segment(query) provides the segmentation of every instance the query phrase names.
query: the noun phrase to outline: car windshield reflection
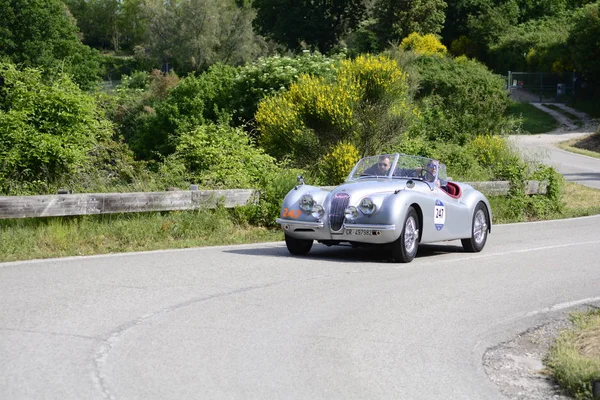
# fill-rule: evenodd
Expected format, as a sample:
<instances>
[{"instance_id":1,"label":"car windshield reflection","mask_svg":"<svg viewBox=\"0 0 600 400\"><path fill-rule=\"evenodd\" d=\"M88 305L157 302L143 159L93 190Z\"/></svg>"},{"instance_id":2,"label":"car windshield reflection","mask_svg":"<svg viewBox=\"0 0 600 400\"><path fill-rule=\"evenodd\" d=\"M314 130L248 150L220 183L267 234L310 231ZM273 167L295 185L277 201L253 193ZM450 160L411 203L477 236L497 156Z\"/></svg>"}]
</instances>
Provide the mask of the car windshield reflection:
<instances>
[{"instance_id":1,"label":"car windshield reflection","mask_svg":"<svg viewBox=\"0 0 600 400\"><path fill-rule=\"evenodd\" d=\"M360 160L353 169L347 180L352 181L369 178L402 179L412 179L421 180L427 182L435 182L439 179L446 180L446 172L445 165L441 164L436 160L430 158L400 154L384 154L382 155L366 157Z\"/></svg>"}]
</instances>

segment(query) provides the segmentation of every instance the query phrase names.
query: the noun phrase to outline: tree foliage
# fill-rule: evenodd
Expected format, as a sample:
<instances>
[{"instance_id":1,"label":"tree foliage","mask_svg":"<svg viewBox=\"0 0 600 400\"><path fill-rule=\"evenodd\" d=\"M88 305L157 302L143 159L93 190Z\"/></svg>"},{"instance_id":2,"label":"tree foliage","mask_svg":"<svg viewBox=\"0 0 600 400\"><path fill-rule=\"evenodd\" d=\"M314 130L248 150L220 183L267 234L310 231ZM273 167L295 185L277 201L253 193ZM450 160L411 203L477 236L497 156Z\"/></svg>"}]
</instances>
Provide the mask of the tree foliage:
<instances>
[{"instance_id":1,"label":"tree foliage","mask_svg":"<svg viewBox=\"0 0 600 400\"><path fill-rule=\"evenodd\" d=\"M241 64L255 58L261 53L263 44L260 38L253 33L251 22L254 17L254 11L250 6L243 4L239 5L235 0L184 0L176 2L165 2L161 0L147 0L145 8L148 18L148 44L150 52L159 64L168 63L180 73L186 73L192 71L201 71L218 62L234 65Z\"/></svg>"},{"instance_id":2,"label":"tree foliage","mask_svg":"<svg viewBox=\"0 0 600 400\"><path fill-rule=\"evenodd\" d=\"M374 32L376 33L382 48L391 42L396 44L411 33L415 32L422 35L429 34L440 34L446 17L445 12L447 5L444 0L410 0L406 1L386 0L376 0L373 11L376 22L373 28Z\"/></svg>"},{"instance_id":3,"label":"tree foliage","mask_svg":"<svg viewBox=\"0 0 600 400\"><path fill-rule=\"evenodd\" d=\"M45 70L58 70L72 74L75 81L85 88L91 88L97 82L100 71L99 56L97 52L82 44L78 36L78 30L64 3L60 0L5 0L0 3L0 57L6 57L14 63L30 67L39 67Z\"/></svg>"},{"instance_id":4,"label":"tree foliage","mask_svg":"<svg viewBox=\"0 0 600 400\"><path fill-rule=\"evenodd\" d=\"M595 3L584 7L575 14L574 23L570 31L568 41L568 46L571 52L573 63L576 70L581 72L588 79L595 84L600 85L600 63L596 60L600 60L600 3Z\"/></svg>"},{"instance_id":5,"label":"tree foliage","mask_svg":"<svg viewBox=\"0 0 600 400\"><path fill-rule=\"evenodd\" d=\"M490 61L497 72L510 71L526 71L561 72L560 68L570 65L569 54L566 48L566 41L569 35L570 18L565 14L553 17L548 17L537 20L533 20L517 26L508 28L490 47Z\"/></svg>"},{"instance_id":6,"label":"tree foliage","mask_svg":"<svg viewBox=\"0 0 600 400\"><path fill-rule=\"evenodd\" d=\"M365 6L363 0L321 0L313 1L281 0L253 0L253 6L256 10L257 14L254 24L259 33L292 50L299 50L305 45L313 50L317 49L323 53L328 52L338 41L343 35L353 30L365 16Z\"/></svg>"},{"instance_id":7,"label":"tree foliage","mask_svg":"<svg viewBox=\"0 0 600 400\"><path fill-rule=\"evenodd\" d=\"M116 51L123 48L132 50L135 45L143 43L147 32L147 20L144 15L143 10L144 0L64 0L83 34L83 43L96 48L112 49Z\"/></svg>"}]
</instances>

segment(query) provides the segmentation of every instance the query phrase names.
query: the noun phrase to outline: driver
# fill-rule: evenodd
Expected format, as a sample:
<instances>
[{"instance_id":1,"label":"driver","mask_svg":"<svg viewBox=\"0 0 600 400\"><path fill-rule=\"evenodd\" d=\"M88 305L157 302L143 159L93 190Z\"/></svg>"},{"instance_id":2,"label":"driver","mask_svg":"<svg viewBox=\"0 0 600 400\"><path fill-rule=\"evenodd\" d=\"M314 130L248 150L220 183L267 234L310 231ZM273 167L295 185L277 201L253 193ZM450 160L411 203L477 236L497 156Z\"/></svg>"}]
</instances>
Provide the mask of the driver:
<instances>
[{"instance_id":1,"label":"driver","mask_svg":"<svg viewBox=\"0 0 600 400\"><path fill-rule=\"evenodd\" d=\"M364 174L382 176L387 176L391 167L392 163L389 156L384 155L379 158L378 162L367 169L362 173Z\"/></svg>"}]
</instances>

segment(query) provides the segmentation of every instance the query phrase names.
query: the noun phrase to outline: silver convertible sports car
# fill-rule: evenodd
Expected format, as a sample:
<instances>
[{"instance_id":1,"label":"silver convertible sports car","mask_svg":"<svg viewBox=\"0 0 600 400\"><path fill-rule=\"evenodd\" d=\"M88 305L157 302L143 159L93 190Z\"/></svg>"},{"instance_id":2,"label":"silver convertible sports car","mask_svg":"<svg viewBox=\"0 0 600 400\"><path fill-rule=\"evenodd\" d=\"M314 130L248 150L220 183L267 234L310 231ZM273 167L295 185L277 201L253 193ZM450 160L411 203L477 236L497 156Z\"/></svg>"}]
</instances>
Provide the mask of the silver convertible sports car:
<instances>
[{"instance_id":1,"label":"silver convertible sports car","mask_svg":"<svg viewBox=\"0 0 600 400\"><path fill-rule=\"evenodd\" d=\"M411 262L415 256L419 244L461 239L465 251L478 252L482 250L491 231L492 214L489 202L484 195L467 184L447 180L446 166L432 159L401 154L385 154L361 159L353 168L345 183L332 189L306 185L300 176L298 184L285 196L280 217L277 221L284 231L286 244L290 253L300 255L308 253L315 240L326 245L349 243L354 246L369 245L389 245L391 259L396 262Z\"/></svg>"}]
</instances>

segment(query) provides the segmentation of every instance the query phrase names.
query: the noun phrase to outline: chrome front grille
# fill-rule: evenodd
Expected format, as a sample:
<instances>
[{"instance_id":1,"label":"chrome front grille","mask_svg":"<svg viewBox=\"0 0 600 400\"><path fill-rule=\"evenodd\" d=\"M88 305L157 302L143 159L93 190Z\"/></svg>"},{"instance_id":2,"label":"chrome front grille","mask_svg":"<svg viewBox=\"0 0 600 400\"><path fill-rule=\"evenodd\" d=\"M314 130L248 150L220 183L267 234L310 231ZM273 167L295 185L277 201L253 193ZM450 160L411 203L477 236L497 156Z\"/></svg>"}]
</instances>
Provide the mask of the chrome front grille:
<instances>
[{"instance_id":1,"label":"chrome front grille","mask_svg":"<svg viewBox=\"0 0 600 400\"><path fill-rule=\"evenodd\" d=\"M345 193L338 193L334 195L331 201L331 205L329 215L329 223L331 231L336 232L340 230L344 221L344 212L348 205L349 201L349 194Z\"/></svg>"}]
</instances>

